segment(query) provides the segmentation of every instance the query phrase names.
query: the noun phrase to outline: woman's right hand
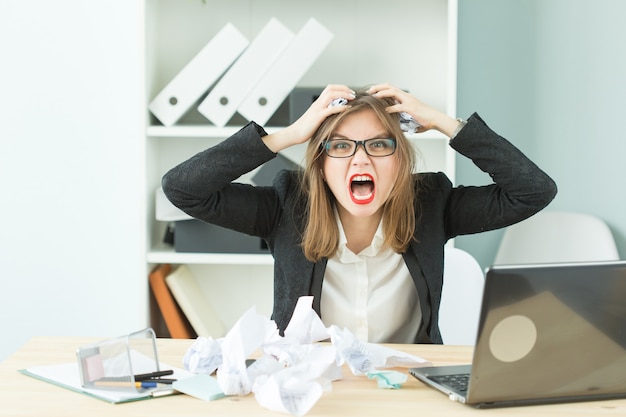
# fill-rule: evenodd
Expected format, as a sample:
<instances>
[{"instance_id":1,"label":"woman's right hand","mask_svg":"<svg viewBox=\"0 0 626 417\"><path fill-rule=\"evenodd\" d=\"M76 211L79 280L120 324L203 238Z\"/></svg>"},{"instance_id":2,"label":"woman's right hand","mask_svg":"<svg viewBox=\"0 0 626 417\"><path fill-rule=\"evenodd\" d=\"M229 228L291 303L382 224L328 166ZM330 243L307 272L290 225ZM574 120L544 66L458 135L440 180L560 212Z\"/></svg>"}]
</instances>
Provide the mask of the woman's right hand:
<instances>
[{"instance_id":1,"label":"woman's right hand","mask_svg":"<svg viewBox=\"0 0 626 417\"><path fill-rule=\"evenodd\" d=\"M342 105L330 106L334 99L343 98L349 101L353 100L355 96L355 91L344 85L328 85L306 111L296 121L286 128L263 137L263 140L270 150L276 153L291 146L303 143L311 138L325 119L331 115L344 111L347 105Z\"/></svg>"}]
</instances>

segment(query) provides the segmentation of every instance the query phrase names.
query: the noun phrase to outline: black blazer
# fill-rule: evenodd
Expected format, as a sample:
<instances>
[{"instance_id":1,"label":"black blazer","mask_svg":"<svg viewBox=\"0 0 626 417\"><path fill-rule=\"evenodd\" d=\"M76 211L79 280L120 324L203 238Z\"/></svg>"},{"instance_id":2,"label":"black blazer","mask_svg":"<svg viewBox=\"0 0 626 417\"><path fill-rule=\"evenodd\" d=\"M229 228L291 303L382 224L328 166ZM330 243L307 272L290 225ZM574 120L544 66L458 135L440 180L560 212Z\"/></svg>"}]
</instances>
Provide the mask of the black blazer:
<instances>
[{"instance_id":1,"label":"black blazer","mask_svg":"<svg viewBox=\"0 0 626 417\"><path fill-rule=\"evenodd\" d=\"M214 147L201 152L170 170L162 179L163 191L173 204L191 216L201 220L265 239L274 258L274 304L272 316L281 332L287 327L299 296L314 295L314 307L319 315L320 297L327 258L315 263L307 261L300 247L306 204L300 188L298 172L280 171L271 187L258 187L232 182L276 156L260 139L266 134L261 127L252 122L231 137ZM501 228L523 220L545 207L555 197L557 189L554 181L510 143L491 130L478 115L472 114L465 127L449 143L456 151L472 160L478 168L490 175L495 183L484 186L454 186L444 173L422 173L414 175L417 194L415 239L403 256L417 289L422 312L422 326L416 330L415 343L443 343L437 322L443 282L444 244L453 237Z\"/></svg>"}]
</instances>

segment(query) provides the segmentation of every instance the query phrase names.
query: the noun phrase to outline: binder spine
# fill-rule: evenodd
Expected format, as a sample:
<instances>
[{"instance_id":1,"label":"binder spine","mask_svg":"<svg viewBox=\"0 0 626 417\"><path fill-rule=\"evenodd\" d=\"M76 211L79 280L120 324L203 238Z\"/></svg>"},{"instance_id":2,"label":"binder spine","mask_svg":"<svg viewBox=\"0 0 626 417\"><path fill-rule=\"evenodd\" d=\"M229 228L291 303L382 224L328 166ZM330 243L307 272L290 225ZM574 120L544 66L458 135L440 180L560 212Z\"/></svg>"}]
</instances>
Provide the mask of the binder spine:
<instances>
[{"instance_id":1,"label":"binder spine","mask_svg":"<svg viewBox=\"0 0 626 417\"><path fill-rule=\"evenodd\" d=\"M168 83L150 103L149 109L160 122L167 126L175 124L190 108L219 78L246 48L249 43L248 39L236 28L228 22L182 70Z\"/></svg>"},{"instance_id":2,"label":"binder spine","mask_svg":"<svg viewBox=\"0 0 626 417\"><path fill-rule=\"evenodd\" d=\"M252 41L249 46L218 82L198 107L198 111L217 126L224 127L236 112L238 107L249 93L260 80L274 62L296 35L276 19L272 18Z\"/></svg>"},{"instance_id":3,"label":"binder spine","mask_svg":"<svg viewBox=\"0 0 626 417\"><path fill-rule=\"evenodd\" d=\"M239 107L238 112L248 120L253 120L261 125L265 124L278 108L330 42L334 35L316 20L311 17L290 43Z\"/></svg>"}]
</instances>

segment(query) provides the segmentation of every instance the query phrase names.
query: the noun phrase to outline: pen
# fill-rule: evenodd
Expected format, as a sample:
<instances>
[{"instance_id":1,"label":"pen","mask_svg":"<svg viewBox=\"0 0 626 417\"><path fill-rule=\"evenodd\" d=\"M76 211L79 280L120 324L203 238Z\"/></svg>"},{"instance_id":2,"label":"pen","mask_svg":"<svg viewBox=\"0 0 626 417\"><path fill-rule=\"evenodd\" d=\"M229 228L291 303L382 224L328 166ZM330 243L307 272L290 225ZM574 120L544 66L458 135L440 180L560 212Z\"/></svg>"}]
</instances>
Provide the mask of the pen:
<instances>
[{"instance_id":1,"label":"pen","mask_svg":"<svg viewBox=\"0 0 626 417\"><path fill-rule=\"evenodd\" d=\"M144 381L140 382L135 382L137 388L151 388L164 387L171 388L171 383L162 383L150 381Z\"/></svg>"},{"instance_id":2,"label":"pen","mask_svg":"<svg viewBox=\"0 0 626 417\"><path fill-rule=\"evenodd\" d=\"M163 371L158 371L147 373L142 374L138 374L134 376L135 381L141 381L156 378L163 376L170 375L171 375L175 372L172 370L161 370Z\"/></svg>"},{"instance_id":3,"label":"pen","mask_svg":"<svg viewBox=\"0 0 626 417\"><path fill-rule=\"evenodd\" d=\"M172 384L172 383L177 381L177 379L163 378L153 378L145 381L146 382L155 382L165 384ZM144 381L140 381L143 382L145 382Z\"/></svg>"}]
</instances>

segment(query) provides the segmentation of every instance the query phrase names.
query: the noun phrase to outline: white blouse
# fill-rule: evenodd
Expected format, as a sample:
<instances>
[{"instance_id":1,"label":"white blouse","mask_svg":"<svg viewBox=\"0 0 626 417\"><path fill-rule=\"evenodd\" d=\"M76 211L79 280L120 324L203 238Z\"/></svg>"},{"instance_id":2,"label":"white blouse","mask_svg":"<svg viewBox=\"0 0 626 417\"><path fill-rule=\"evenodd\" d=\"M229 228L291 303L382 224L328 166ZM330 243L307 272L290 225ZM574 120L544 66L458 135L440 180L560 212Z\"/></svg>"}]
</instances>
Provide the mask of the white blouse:
<instances>
[{"instance_id":1,"label":"white blouse","mask_svg":"<svg viewBox=\"0 0 626 417\"><path fill-rule=\"evenodd\" d=\"M396 253L391 249L381 250L383 239L382 220L379 225L371 244L357 255L346 247L347 241L339 216L337 215L340 237L339 247L336 254L328 260L325 272L320 303L321 317L326 326L333 324L342 329L347 328L361 341L381 343L413 343L421 322L421 312L416 288L401 254Z\"/></svg>"}]
</instances>

